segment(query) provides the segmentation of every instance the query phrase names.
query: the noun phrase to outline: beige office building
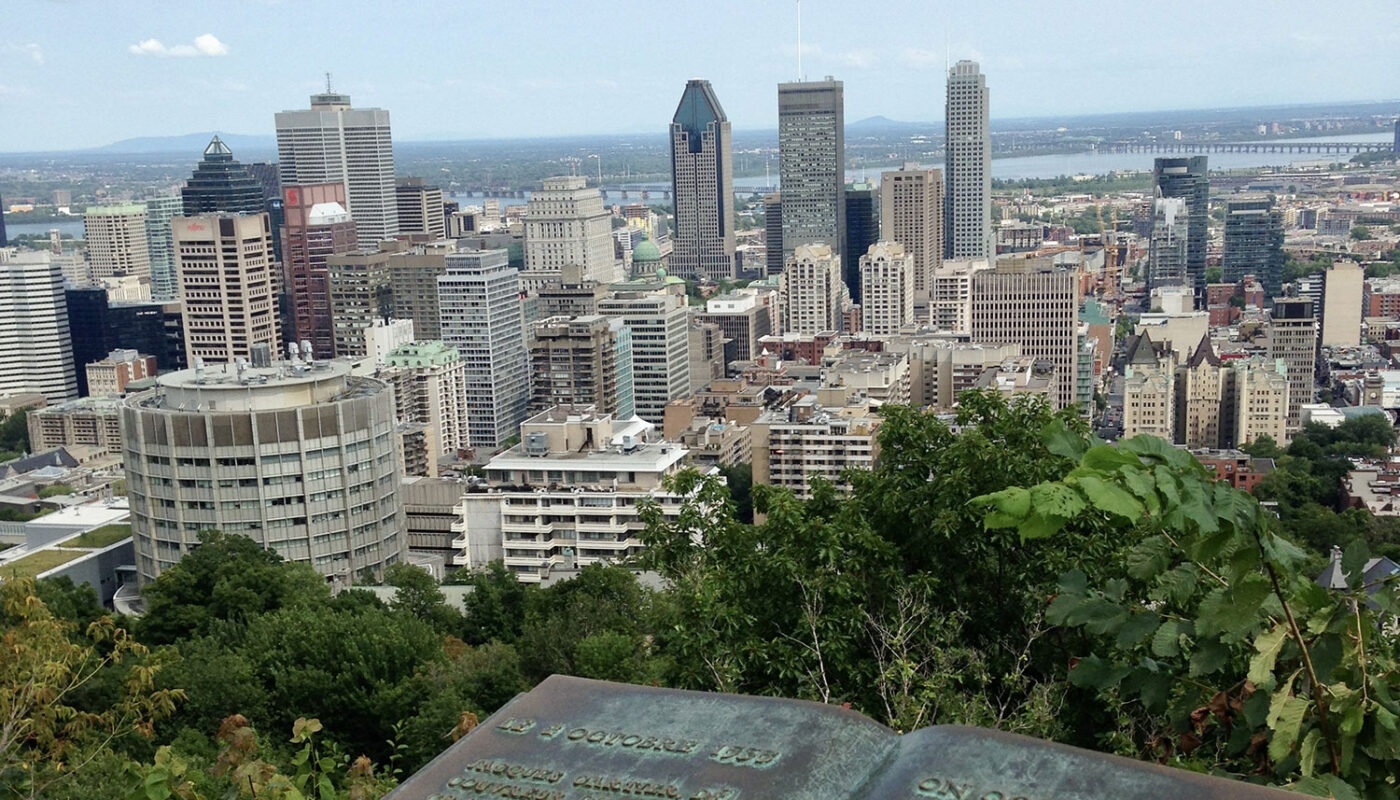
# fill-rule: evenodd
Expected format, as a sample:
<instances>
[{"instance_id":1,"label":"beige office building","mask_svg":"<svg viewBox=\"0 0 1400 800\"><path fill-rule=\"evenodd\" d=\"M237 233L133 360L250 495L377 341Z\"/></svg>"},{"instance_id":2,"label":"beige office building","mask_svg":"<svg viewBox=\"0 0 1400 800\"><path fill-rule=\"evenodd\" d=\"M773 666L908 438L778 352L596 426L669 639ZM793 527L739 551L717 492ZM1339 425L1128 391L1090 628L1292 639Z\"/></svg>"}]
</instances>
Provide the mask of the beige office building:
<instances>
[{"instance_id":1,"label":"beige office building","mask_svg":"<svg viewBox=\"0 0 1400 800\"><path fill-rule=\"evenodd\" d=\"M268 214L243 215L212 214L193 217L175 217L171 221L184 320L187 363L232 363L241 358L250 360L254 346L267 345L274 354L282 344L277 299L279 288Z\"/></svg>"},{"instance_id":2,"label":"beige office building","mask_svg":"<svg viewBox=\"0 0 1400 800\"><path fill-rule=\"evenodd\" d=\"M1363 310L1363 297L1365 290L1365 269L1355 261L1338 261L1326 270L1321 327L1321 344L1325 347L1344 347L1360 345Z\"/></svg>"},{"instance_id":3,"label":"beige office building","mask_svg":"<svg viewBox=\"0 0 1400 800\"><path fill-rule=\"evenodd\" d=\"M438 475L437 462L443 456L457 457L458 451L468 446L466 426L465 368L459 352L437 340L403 345L391 351L385 358L385 365L376 376L393 386L397 418L402 423L421 423L424 427L426 463L420 473L430 477Z\"/></svg>"},{"instance_id":4,"label":"beige office building","mask_svg":"<svg viewBox=\"0 0 1400 800\"><path fill-rule=\"evenodd\" d=\"M936 331L965 334L971 331L971 315L972 281L974 273L990 269L990 262L985 259L957 259L943 261L935 268L929 291L929 322Z\"/></svg>"},{"instance_id":5,"label":"beige office building","mask_svg":"<svg viewBox=\"0 0 1400 800\"><path fill-rule=\"evenodd\" d=\"M899 170L882 172L880 189L880 235L882 239L902 244L913 260L914 290L919 297L926 298L931 292L934 273L943 262L943 183L941 169L922 169L917 163L909 162Z\"/></svg>"},{"instance_id":6,"label":"beige office building","mask_svg":"<svg viewBox=\"0 0 1400 800\"><path fill-rule=\"evenodd\" d=\"M327 258L329 308L332 322L334 353L337 358L362 358L368 355L366 332L385 320L392 312L393 305L389 265L391 254L382 250L374 253L336 254Z\"/></svg>"},{"instance_id":7,"label":"beige office building","mask_svg":"<svg viewBox=\"0 0 1400 800\"><path fill-rule=\"evenodd\" d=\"M560 273L565 265L575 264L582 267L582 279L613 283L622 279L621 266L615 257L610 214L605 207L599 190L587 188L584 177L566 176L544 179L543 188L530 193L524 223L524 246L525 268L521 278L526 290L535 288L531 282L537 275L542 279Z\"/></svg>"},{"instance_id":8,"label":"beige office building","mask_svg":"<svg viewBox=\"0 0 1400 800\"><path fill-rule=\"evenodd\" d=\"M880 241L870 247L868 252L860 256L862 330L870 336L895 335L903 328L914 324L915 274L915 259L901 243L886 241Z\"/></svg>"},{"instance_id":9,"label":"beige office building","mask_svg":"<svg viewBox=\"0 0 1400 800\"><path fill-rule=\"evenodd\" d=\"M90 207L84 215L84 230L90 274L94 279L100 280L130 276L149 279L151 275L151 263L147 230L147 207L141 204Z\"/></svg>"},{"instance_id":10,"label":"beige office building","mask_svg":"<svg viewBox=\"0 0 1400 800\"><path fill-rule=\"evenodd\" d=\"M446 257L455 251L455 245L448 243L407 246L399 241L380 245L391 252L388 264L389 278L392 288L393 318L412 320L416 339L428 341L441 339L441 325L438 289L438 277L446 273Z\"/></svg>"},{"instance_id":11,"label":"beige office building","mask_svg":"<svg viewBox=\"0 0 1400 800\"><path fill-rule=\"evenodd\" d=\"M441 188L427 185L423 178L401 178L396 181L395 190L399 224L399 233L415 240L436 241L445 239L447 235L443 192Z\"/></svg>"},{"instance_id":12,"label":"beige office building","mask_svg":"<svg viewBox=\"0 0 1400 800\"><path fill-rule=\"evenodd\" d=\"M971 336L973 341L990 342L1020 342L1023 356L1051 361L1055 366L1057 385L1054 405L1057 409L1069 407L1076 403L1078 359L1078 309L1080 297L1080 285L1074 272L1036 268L1031 264L1001 266L973 273L971 293Z\"/></svg>"}]
</instances>

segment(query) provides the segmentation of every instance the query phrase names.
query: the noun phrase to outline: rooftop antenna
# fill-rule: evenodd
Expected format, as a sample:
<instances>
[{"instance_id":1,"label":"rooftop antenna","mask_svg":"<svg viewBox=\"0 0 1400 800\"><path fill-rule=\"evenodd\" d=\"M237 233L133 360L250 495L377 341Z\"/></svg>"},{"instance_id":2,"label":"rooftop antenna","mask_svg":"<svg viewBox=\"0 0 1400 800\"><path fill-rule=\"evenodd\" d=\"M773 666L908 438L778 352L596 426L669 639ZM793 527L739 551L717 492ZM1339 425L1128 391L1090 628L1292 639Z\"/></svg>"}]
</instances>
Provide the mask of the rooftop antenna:
<instances>
[{"instance_id":1,"label":"rooftop antenna","mask_svg":"<svg viewBox=\"0 0 1400 800\"><path fill-rule=\"evenodd\" d=\"M801 1L797 0L797 53L798 81L803 81L801 38Z\"/></svg>"},{"instance_id":2,"label":"rooftop antenna","mask_svg":"<svg viewBox=\"0 0 1400 800\"><path fill-rule=\"evenodd\" d=\"M331 76L330 72L325 72L326 84L326 94L333 94Z\"/></svg>"}]
</instances>

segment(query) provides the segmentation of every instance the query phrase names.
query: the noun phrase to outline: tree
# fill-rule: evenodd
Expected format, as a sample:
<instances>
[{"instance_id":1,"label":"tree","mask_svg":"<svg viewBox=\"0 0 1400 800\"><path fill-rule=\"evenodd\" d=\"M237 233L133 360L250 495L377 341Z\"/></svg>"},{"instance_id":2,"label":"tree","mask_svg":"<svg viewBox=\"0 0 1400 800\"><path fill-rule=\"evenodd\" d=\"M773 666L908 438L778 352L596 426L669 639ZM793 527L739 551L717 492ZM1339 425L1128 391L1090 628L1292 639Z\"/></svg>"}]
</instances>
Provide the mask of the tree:
<instances>
[{"instance_id":1,"label":"tree","mask_svg":"<svg viewBox=\"0 0 1400 800\"><path fill-rule=\"evenodd\" d=\"M1220 283L1223 278L1223 270L1219 267L1209 267L1206 271L1206 279L1207 283Z\"/></svg>"},{"instance_id":2,"label":"tree","mask_svg":"<svg viewBox=\"0 0 1400 800\"><path fill-rule=\"evenodd\" d=\"M150 736L154 722L170 714L184 694L178 690L154 688L154 679L164 666L163 659L152 657L107 615L92 622L81 633L74 623L54 616L40 599L32 579L17 579L0 584L0 653L0 762L0 797L41 797L57 782L85 771L119 744L132 737ZM99 708L76 706L74 698L108 669L119 664L129 665L112 704Z\"/></svg>"},{"instance_id":3,"label":"tree","mask_svg":"<svg viewBox=\"0 0 1400 800\"><path fill-rule=\"evenodd\" d=\"M51 485L43 488L38 491L37 496L41 499L46 499L51 497L71 495L76 491L72 487L62 483Z\"/></svg>"},{"instance_id":4,"label":"tree","mask_svg":"<svg viewBox=\"0 0 1400 800\"><path fill-rule=\"evenodd\" d=\"M622 567L592 564L579 571L578 576L527 595L525 622L518 643L524 674L534 683L556 673L647 683L652 676L646 670L646 639L650 598L631 571Z\"/></svg>"},{"instance_id":5,"label":"tree","mask_svg":"<svg viewBox=\"0 0 1400 800\"><path fill-rule=\"evenodd\" d=\"M21 409L4 418L0 423L0 450L26 454L30 449L30 444L27 421L28 409Z\"/></svg>"},{"instance_id":6,"label":"tree","mask_svg":"<svg viewBox=\"0 0 1400 800\"><path fill-rule=\"evenodd\" d=\"M248 538L207 530L199 535L200 544L143 589L147 609L138 629L142 640L151 644L166 644L209 632L216 621L246 621L261 613L292 606L324 602L330 594L323 578L308 565L283 561L280 555L259 545Z\"/></svg>"},{"instance_id":7,"label":"tree","mask_svg":"<svg viewBox=\"0 0 1400 800\"><path fill-rule=\"evenodd\" d=\"M747 463L733 465L721 466L720 470L725 479L735 506L735 514L739 522L746 524L752 524L754 519L753 514L752 488L753 486L752 465Z\"/></svg>"},{"instance_id":8,"label":"tree","mask_svg":"<svg viewBox=\"0 0 1400 800\"><path fill-rule=\"evenodd\" d=\"M464 597L465 610L464 639L468 644L479 645L494 641L510 643L518 639L525 620L527 592L539 590L535 587L528 587L517 580L516 576L502 562L493 562L481 569L473 572L460 571L449 577L448 583L459 583L473 586L473 590Z\"/></svg>"},{"instance_id":9,"label":"tree","mask_svg":"<svg viewBox=\"0 0 1400 800\"><path fill-rule=\"evenodd\" d=\"M1350 238L1357 241L1369 240L1374 238L1369 228L1365 226L1355 225L1350 229Z\"/></svg>"},{"instance_id":10,"label":"tree","mask_svg":"<svg viewBox=\"0 0 1400 800\"><path fill-rule=\"evenodd\" d=\"M411 615L432 625L434 629L444 634L455 634L461 631L463 620L462 615L446 604L444 596L438 587L437 582L426 570L410 564L399 563L390 566L385 572L385 582L389 585L398 587L391 608Z\"/></svg>"}]
</instances>

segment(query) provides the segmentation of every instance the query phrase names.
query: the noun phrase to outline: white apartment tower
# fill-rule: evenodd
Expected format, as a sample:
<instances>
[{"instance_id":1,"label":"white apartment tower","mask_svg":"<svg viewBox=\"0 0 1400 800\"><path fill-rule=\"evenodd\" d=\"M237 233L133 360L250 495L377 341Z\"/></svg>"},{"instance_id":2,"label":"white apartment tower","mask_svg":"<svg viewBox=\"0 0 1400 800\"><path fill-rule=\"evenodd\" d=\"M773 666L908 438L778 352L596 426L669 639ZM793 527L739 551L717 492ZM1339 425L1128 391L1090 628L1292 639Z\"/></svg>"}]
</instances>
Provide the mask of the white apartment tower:
<instances>
[{"instance_id":1,"label":"white apartment tower","mask_svg":"<svg viewBox=\"0 0 1400 800\"><path fill-rule=\"evenodd\" d=\"M507 250L498 249L446 255L446 272L437 278L442 342L458 350L465 365L465 391L468 446L490 450L516 434L525 417L529 393L528 368L519 295L520 285L517 270L508 266Z\"/></svg>"},{"instance_id":2,"label":"white apartment tower","mask_svg":"<svg viewBox=\"0 0 1400 800\"><path fill-rule=\"evenodd\" d=\"M840 255L845 237L844 89L842 83L828 76L825 81L780 83L778 87L780 178L782 193L781 231L783 257L791 256L799 246L813 244L826 245L833 255Z\"/></svg>"},{"instance_id":3,"label":"white apartment tower","mask_svg":"<svg viewBox=\"0 0 1400 800\"><path fill-rule=\"evenodd\" d=\"M947 88L945 117L947 130L945 158L946 198L944 206L944 256L952 258L995 258L995 236L991 223L991 141L989 123L989 89L976 61L961 60L949 70Z\"/></svg>"},{"instance_id":4,"label":"white apartment tower","mask_svg":"<svg viewBox=\"0 0 1400 800\"><path fill-rule=\"evenodd\" d=\"M394 387L396 415L400 422L424 423L430 459L430 472L435 473L435 462L443 455L455 456L458 450L467 447L466 427L465 366L458 351L445 345L440 340L406 344L393 350L385 357L385 365L376 376Z\"/></svg>"},{"instance_id":5,"label":"white apartment tower","mask_svg":"<svg viewBox=\"0 0 1400 800\"><path fill-rule=\"evenodd\" d=\"M877 336L897 334L903 328L914 323L915 272L913 256L900 243L881 241L871 246L867 254L860 256L862 330L867 334Z\"/></svg>"},{"instance_id":6,"label":"white apartment tower","mask_svg":"<svg viewBox=\"0 0 1400 800\"><path fill-rule=\"evenodd\" d=\"M921 169L917 163L907 163L899 170L882 172L880 188L880 235L882 239L901 244L913 260L915 294L922 298L930 297L934 276L943 259L944 250L943 233L943 182L941 169Z\"/></svg>"},{"instance_id":7,"label":"white apartment tower","mask_svg":"<svg viewBox=\"0 0 1400 800\"><path fill-rule=\"evenodd\" d=\"M0 247L0 395L27 393L43 394L51 404L78 397L78 392L63 275L60 264L46 251L18 253Z\"/></svg>"},{"instance_id":8,"label":"white apartment tower","mask_svg":"<svg viewBox=\"0 0 1400 800\"><path fill-rule=\"evenodd\" d=\"M582 267L581 280L613 283L622 279L620 265L615 256L610 217L599 190L586 188L586 179L576 176L545 178L542 189L532 192L526 208L524 242L525 272L541 276L557 276L567 264Z\"/></svg>"},{"instance_id":9,"label":"white apartment tower","mask_svg":"<svg viewBox=\"0 0 1400 800\"><path fill-rule=\"evenodd\" d=\"M229 363L251 358L254 346L266 344L273 353L282 345L278 309L279 277L273 250L269 216L265 214L212 214L193 217L176 217L170 220L184 317L186 362Z\"/></svg>"},{"instance_id":10,"label":"white apartment tower","mask_svg":"<svg viewBox=\"0 0 1400 800\"><path fill-rule=\"evenodd\" d=\"M630 333L634 406L636 415L649 422L660 425L664 420L665 407L671 401L688 396L690 392L690 355L689 312L684 297L670 293L621 292L598 303L598 314L621 319Z\"/></svg>"},{"instance_id":11,"label":"white apartment tower","mask_svg":"<svg viewBox=\"0 0 1400 800\"><path fill-rule=\"evenodd\" d=\"M832 248L824 244L799 245L793 255L789 256L779 281L780 305L782 316L781 333L800 333L811 334L841 330L842 301L845 295L846 287L842 278L840 257L834 253Z\"/></svg>"},{"instance_id":12,"label":"white apartment tower","mask_svg":"<svg viewBox=\"0 0 1400 800\"><path fill-rule=\"evenodd\" d=\"M147 206L140 204L90 207L84 215L84 228L91 274L97 280L131 276L148 278L152 275L146 224Z\"/></svg>"},{"instance_id":13,"label":"white apartment tower","mask_svg":"<svg viewBox=\"0 0 1400 800\"><path fill-rule=\"evenodd\" d=\"M389 111L381 109L352 109L349 95L329 92L311 96L311 109L278 112L275 116L280 178L282 186L333 183L344 183L347 189L347 209L355 220L359 247L373 250L380 241L399 234L397 202Z\"/></svg>"},{"instance_id":14,"label":"white apartment tower","mask_svg":"<svg viewBox=\"0 0 1400 800\"><path fill-rule=\"evenodd\" d=\"M708 80L691 80L687 84L671 126L672 165L675 226L670 264L672 273L685 279L734 277L735 271L734 195L730 124Z\"/></svg>"},{"instance_id":15,"label":"white apartment tower","mask_svg":"<svg viewBox=\"0 0 1400 800\"><path fill-rule=\"evenodd\" d=\"M1313 300L1305 298L1277 298L1270 314L1267 357L1271 360L1279 359L1284 362L1289 385L1286 426L1289 433L1295 432L1301 428L1300 405L1313 403L1316 396L1316 374L1319 328Z\"/></svg>"}]
</instances>

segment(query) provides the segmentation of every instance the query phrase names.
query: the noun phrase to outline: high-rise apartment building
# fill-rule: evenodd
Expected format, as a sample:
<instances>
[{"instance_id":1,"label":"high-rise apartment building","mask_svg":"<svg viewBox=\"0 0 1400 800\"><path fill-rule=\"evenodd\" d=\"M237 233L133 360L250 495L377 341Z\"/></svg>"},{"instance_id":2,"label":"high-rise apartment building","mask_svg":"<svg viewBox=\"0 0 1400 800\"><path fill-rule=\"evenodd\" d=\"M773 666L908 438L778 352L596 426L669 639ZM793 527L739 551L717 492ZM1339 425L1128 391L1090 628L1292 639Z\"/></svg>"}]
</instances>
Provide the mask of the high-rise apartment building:
<instances>
[{"instance_id":1,"label":"high-rise apartment building","mask_svg":"<svg viewBox=\"0 0 1400 800\"><path fill-rule=\"evenodd\" d=\"M616 259L611 230L611 216L605 207L599 190L587 188L585 179L577 176L545 178L542 189L533 192L527 204L524 225L524 248L526 289L533 289L530 284L560 273L565 265L576 264L583 268L583 279L611 283L622 279L621 266Z\"/></svg>"},{"instance_id":2,"label":"high-rise apartment building","mask_svg":"<svg viewBox=\"0 0 1400 800\"><path fill-rule=\"evenodd\" d=\"M1226 370L1212 349L1208 333L1181 365L1177 366L1175 384L1175 434L1172 441L1191 449L1222 447L1225 433L1232 427L1226 421L1227 411L1225 402Z\"/></svg>"},{"instance_id":3,"label":"high-rise apartment building","mask_svg":"<svg viewBox=\"0 0 1400 800\"><path fill-rule=\"evenodd\" d=\"M846 187L844 200L846 208L846 233L842 248L844 271L844 280L850 297L855 304L861 302L862 283L859 264L860 257L867 253L870 247L880 240L880 220L878 204L878 192L871 182L859 182Z\"/></svg>"},{"instance_id":4,"label":"high-rise apartment building","mask_svg":"<svg viewBox=\"0 0 1400 800\"><path fill-rule=\"evenodd\" d=\"M782 202L780 193L773 193L765 196L763 205L765 217L765 266L767 275L781 275L785 262L782 234Z\"/></svg>"},{"instance_id":5,"label":"high-rise apartment building","mask_svg":"<svg viewBox=\"0 0 1400 800\"><path fill-rule=\"evenodd\" d=\"M345 186L340 183L284 186L282 210L283 291L289 300L293 330L287 333L299 342L310 341L316 358L328 359L335 356L334 325L330 302L328 261L332 256L355 252L357 248L357 226L343 205L347 202Z\"/></svg>"},{"instance_id":6,"label":"high-rise apartment building","mask_svg":"<svg viewBox=\"0 0 1400 800\"><path fill-rule=\"evenodd\" d=\"M1357 262L1348 260L1335 262L1325 273L1321 327L1321 345L1325 347L1353 347L1361 344L1362 308L1366 284L1364 268Z\"/></svg>"},{"instance_id":7,"label":"high-rise apartment building","mask_svg":"<svg viewBox=\"0 0 1400 800\"><path fill-rule=\"evenodd\" d=\"M266 210L266 201L262 186L241 163L235 160L230 149L216 135L205 149L203 158L182 190L183 215L187 217L213 213L257 213Z\"/></svg>"},{"instance_id":8,"label":"high-rise apartment building","mask_svg":"<svg viewBox=\"0 0 1400 800\"><path fill-rule=\"evenodd\" d=\"M871 336L885 336L897 334L901 329L914 323L914 273L913 256L899 243L882 241L870 246L867 253L860 257L859 262L863 298L861 305L862 331Z\"/></svg>"},{"instance_id":9,"label":"high-rise apartment building","mask_svg":"<svg viewBox=\"0 0 1400 800\"><path fill-rule=\"evenodd\" d=\"M275 116L281 185L343 183L347 188L347 209L356 223L358 244L363 249L374 249L381 240L394 237L399 231L389 111L381 109L353 109L349 95L328 92L311 96L311 109L279 112Z\"/></svg>"},{"instance_id":10,"label":"high-rise apartment building","mask_svg":"<svg viewBox=\"0 0 1400 800\"><path fill-rule=\"evenodd\" d=\"M392 313L392 293L388 264L391 256L388 252L380 251L373 253L349 253L330 256L326 262L329 311L333 334L333 353L338 358L363 358L369 355L369 343L366 337L370 329L385 323Z\"/></svg>"},{"instance_id":11,"label":"high-rise apartment building","mask_svg":"<svg viewBox=\"0 0 1400 800\"><path fill-rule=\"evenodd\" d=\"M842 330L843 299L846 295L841 269L841 258L826 244L799 245L787 261L787 265L780 278L780 307L782 318L781 333L798 333L811 334Z\"/></svg>"},{"instance_id":12,"label":"high-rise apartment building","mask_svg":"<svg viewBox=\"0 0 1400 800\"><path fill-rule=\"evenodd\" d=\"M468 447L465 384L465 366L458 351L438 341L421 341L397 347L385 357L385 365L375 376L394 386L396 412L399 422L423 423L429 457L429 473L436 475L436 460L445 455L455 457L461 449Z\"/></svg>"},{"instance_id":13,"label":"high-rise apartment building","mask_svg":"<svg viewBox=\"0 0 1400 800\"><path fill-rule=\"evenodd\" d=\"M555 406L592 406L602 413L618 416L622 401L619 391L617 344L618 336L610 319L599 314L576 317L551 317L532 324L529 346L530 370L530 413L535 414Z\"/></svg>"},{"instance_id":14,"label":"high-rise apartment building","mask_svg":"<svg viewBox=\"0 0 1400 800\"><path fill-rule=\"evenodd\" d=\"M1281 447L1288 439L1287 421L1290 405L1290 383L1287 363L1281 359L1268 359L1258 356L1233 361L1226 375L1225 403L1222 412L1222 423L1229 421L1229 429L1222 435L1222 444L1227 447L1239 447L1253 442L1266 435Z\"/></svg>"},{"instance_id":15,"label":"high-rise apartment building","mask_svg":"<svg viewBox=\"0 0 1400 800\"><path fill-rule=\"evenodd\" d=\"M1281 292L1282 270L1287 257L1283 251L1284 233L1282 215L1271 198L1228 201L1224 224L1224 239L1222 261L1222 277L1225 282L1237 283L1249 274L1255 276L1263 286L1267 297L1278 296Z\"/></svg>"},{"instance_id":16,"label":"high-rise apartment building","mask_svg":"<svg viewBox=\"0 0 1400 800\"><path fill-rule=\"evenodd\" d=\"M882 172L880 188L880 234L882 239L903 244L906 253L912 256L914 269L914 291L919 298L929 298L935 272L942 263L944 251L943 232L943 183L941 170L921 168L913 162L905 164L900 170Z\"/></svg>"},{"instance_id":17,"label":"high-rise apartment building","mask_svg":"<svg viewBox=\"0 0 1400 800\"><path fill-rule=\"evenodd\" d=\"M407 541L398 493L402 476L392 434L395 426L392 391L381 381L349 375L349 364L332 362L298 363L294 366L241 367L227 371L197 368L159 376L156 389L127 396L122 409L127 487L139 580L148 584L199 544L198 533L212 529L247 537L289 560L310 564L322 575L347 585L407 558Z\"/></svg>"},{"instance_id":18,"label":"high-rise apartment building","mask_svg":"<svg viewBox=\"0 0 1400 800\"><path fill-rule=\"evenodd\" d=\"M825 81L780 83L778 89L780 183L782 192L782 254L785 261L802 245L824 245L838 257L845 241L846 221L845 211L844 94L843 83L828 76Z\"/></svg>"},{"instance_id":19,"label":"high-rise apartment building","mask_svg":"<svg viewBox=\"0 0 1400 800\"><path fill-rule=\"evenodd\" d=\"M446 256L456 249L450 244L403 246L399 243L390 244L391 253L388 265L393 298L393 316L397 319L413 320L415 338L421 341L441 339L441 324L437 280L446 270Z\"/></svg>"},{"instance_id":20,"label":"high-rise apartment building","mask_svg":"<svg viewBox=\"0 0 1400 800\"><path fill-rule=\"evenodd\" d=\"M709 82L704 80L692 80L687 83L671 125L671 152L674 206L673 250L670 259L672 273L687 280L702 277L713 279L735 277L734 191L730 124Z\"/></svg>"},{"instance_id":21,"label":"high-rise apartment building","mask_svg":"<svg viewBox=\"0 0 1400 800\"><path fill-rule=\"evenodd\" d=\"M131 276L150 278L151 270L146 226L147 208L141 204L89 207L84 216L84 228L91 276L98 280Z\"/></svg>"},{"instance_id":22,"label":"high-rise apartment building","mask_svg":"<svg viewBox=\"0 0 1400 800\"><path fill-rule=\"evenodd\" d=\"M994 269L977 271L972 274L971 297L971 339L980 342L1021 342L1023 356L1048 360L1055 365L1056 385L1054 395L1056 408L1067 408L1076 402L1078 331L1079 282L1072 271L1037 269L1028 265L1000 265Z\"/></svg>"},{"instance_id":23,"label":"high-rise apartment building","mask_svg":"<svg viewBox=\"0 0 1400 800\"><path fill-rule=\"evenodd\" d=\"M1208 238L1208 205L1209 185L1207 156L1165 157L1154 159L1154 188L1165 198L1180 198L1185 200L1188 220L1188 238L1186 264L1187 285L1192 287L1198 307L1204 307L1206 261Z\"/></svg>"},{"instance_id":24,"label":"high-rise apartment building","mask_svg":"<svg viewBox=\"0 0 1400 800\"><path fill-rule=\"evenodd\" d=\"M515 436L526 415L529 393L528 366L520 305L519 271L508 266L508 251L499 249L446 255L446 272L438 278L442 341L459 351L466 366L467 440L471 448L490 449Z\"/></svg>"},{"instance_id":25,"label":"high-rise apartment building","mask_svg":"<svg viewBox=\"0 0 1400 800\"><path fill-rule=\"evenodd\" d=\"M665 407L670 401L687 396L690 392L688 312L684 296L669 293L621 292L598 303L598 313L620 319L629 331L632 353L632 375L636 415L654 424L661 424L664 420Z\"/></svg>"},{"instance_id":26,"label":"high-rise apartment building","mask_svg":"<svg viewBox=\"0 0 1400 800\"><path fill-rule=\"evenodd\" d=\"M1192 286L1188 262L1189 254L1189 216L1185 199L1159 196L1154 201L1146 281L1149 291L1160 287L1173 286Z\"/></svg>"},{"instance_id":27,"label":"high-rise apartment building","mask_svg":"<svg viewBox=\"0 0 1400 800\"><path fill-rule=\"evenodd\" d=\"M3 198L0 198L0 247L4 247L8 246L8 239L4 219L4 207ZM1397 141L1400 142L1400 133L1397 133Z\"/></svg>"},{"instance_id":28,"label":"high-rise apartment building","mask_svg":"<svg viewBox=\"0 0 1400 800\"><path fill-rule=\"evenodd\" d=\"M988 259L954 259L941 262L935 270L929 288L929 321L936 331L963 334L969 333L971 329L972 280L975 273L992 268Z\"/></svg>"},{"instance_id":29,"label":"high-rise apartment building","mask_svg":"<svg viewBox=\"0 0 1400 800\"><path fill-rule=\"evenodd\" d=\"M186 363L234 363L238 358L251 359L254 346L266 345L275 353L282 344L277 299L279 283L272 247L269 217L264 213L249 215L210 214L193 217L175 217L171 222L184 315Z\"/></svg>"},{"instance_id":30,"label":"high-rise apartment building","mask_svg":"<svg viewBox=\"0 0 1400 800\"><path fill-rule=\"evenodd\" d=\"M78 397L78 390L62 270L47 251L19 253L0 249L0 395L27 393L43 394L51 404Z\"/></svg>"},{"instance_id":31,"label":"high-rise apartment building","mask_svg":"<svg viewBox=\"0 0 1400 800\"><path fill-rule=\"evenodd\" d=\"M146 229L150 270L152 299L156 301L170 301L178 298L179 287L170 222L172 218L183 214L183 198L176 196L164 196L145 200L146 211Z\"/></svg>"},{"instance_id":32,"label":"high-rise apartment building","mask_svg":"<svg viewBox=\"0 0 1400 800\"><path fill-rule=\"evenodd\" d=\"M761 351L760 339L773 333L771 309L761 302L757 294L743 294L731 293L710 298L707 302L704 313L696 315L697 321L718 325L726 339L726 361L753 361Z\"/></svg>"},{"instance_id":33,"label":"high-rise apartment building","mask_svg":"<svg viewBox=\"0 0 1400 800\"><path fill-rule=\"evenodd\" d=\"M1289 386L1286 429L1291 433L1300 429L1300 405L1313 403L1316 395L1316 371L1319 330L1312 299L1303 298L1280 298L1275 300L1268 327L1268 358L1282 360L1285 365Z\"/></svg>"},{"instance_id":34,"label":"high-rise apartment building","mask_svg":"<svg viewBox=\"0 0 1400 800\"><path fill-rule=\"evenodd\" d=\"M1151 435L1170 442L1174 440L1176 424L1176 361L1174 352L1163 343L1154 343L1147 332L1130 338L1125 348L1123 419L1123 438L1127 439L1140 435Z\"/></svg>"},{"instance_id":35,"label":"high-rise apartment building","mask_svg":"<svg viewBox=\"0 0 1400 800\"><path fill-rule=\"evenodd\" d=\"M421 178L401 178L396 181L395 191L400 233L416 240L421 239L432 242L447 238L443 191L440 187L430 186Z\"/></svg>"},{"instance_id":36,"label":"high-rise apartment building","mask_svg":"<svg viewBox=\"0 0 1400 800\"><path fill-rule=\"evenodd\" d=\"M991 216L991 140L989 122L989 90L977 62L962 59L950 69L948 75L945 110L946 130L945 169L946 188L944 208L944 256L951 258L996 258L995 239Z\"/></svg>"}]
</instances>

